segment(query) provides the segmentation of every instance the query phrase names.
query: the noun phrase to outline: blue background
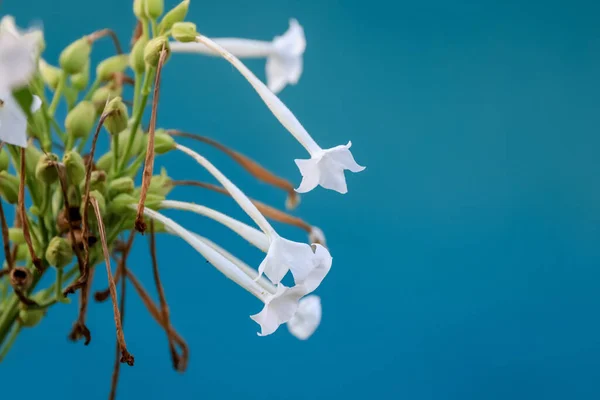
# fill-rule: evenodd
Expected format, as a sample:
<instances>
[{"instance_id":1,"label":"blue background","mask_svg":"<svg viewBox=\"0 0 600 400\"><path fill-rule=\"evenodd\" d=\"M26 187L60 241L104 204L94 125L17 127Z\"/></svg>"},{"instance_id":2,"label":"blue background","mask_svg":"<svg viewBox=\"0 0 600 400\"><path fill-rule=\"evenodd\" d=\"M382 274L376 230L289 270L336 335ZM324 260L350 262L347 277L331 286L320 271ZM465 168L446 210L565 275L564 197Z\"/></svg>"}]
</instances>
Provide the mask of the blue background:
<instances>
[{"instance_id":1,"label":"blue background","mask_svg":"<svg viewBox=\"0 0 600 400\"><path fill-rule=\"evenodd\" d=\"M260 309L260 303L220 275L182 241L166 236L159 239L159 258L174 325L189 342L192 357L186 375L172 371L165 337L134 295L130 294L125 325L128 344L137 361L134 368L122 367L119 398L186 399L307 399L400 398L415 399L600 398L600 325L599 321L600 201L599 179L600 7L593 1L422 1L210 1L192 0L189 17L205 35L268 39L286 30L288 17L296 17L305 27L308 42L304 73L298 86L285 89L281 97L325 148L353 140L356 161L367 166L366 171L348 177L349 193L344 196L320 189L304 196L298 214L325 230L334 260L333 270L318 291L323 300L324 322L308 342L297 341L284 327L271 337L256 337L257 325L247 317ZM190 55L173 56L165 69L158 125L207 134L250 155L297 184L300 178L292 159L305 156L304 150L282 128L239 74L222 60ZM88 317L94 339L88 348L65 340L78 311L75 304L54 309L39 328L24 332L0 370L4 388L29 398L80 399L81 389L90 400L107 398L114 354L114 332L110 304L93 304ZM19 24L42 20L48 45L44 57L54 64L62 48L83 34L109 26L127 43L134 21L127 1L35 0L4 0L1 11L16 15ZM226 229L199 217L171 212L187 226L214 239L256 266L261 255ZM282 207L282 193L252 181L242 170L212 149L188 142L215 162L250 195ZM199 201L245 219L239 209L228 199L197 189L177 188L171 198ZM191 161L174 154L156 160L176 179L208 179L207 174ZM131 265L149 288L153 284L145 238L137 237ZM96 44L92 55L96 61L113 53L109 40ZM250 67L264 78L264 61L252 60ZM301 241L303 233L281 226L286 235ZM105 273L99 270L95 286L106 286Z\"/></svg>"}]
</instances>

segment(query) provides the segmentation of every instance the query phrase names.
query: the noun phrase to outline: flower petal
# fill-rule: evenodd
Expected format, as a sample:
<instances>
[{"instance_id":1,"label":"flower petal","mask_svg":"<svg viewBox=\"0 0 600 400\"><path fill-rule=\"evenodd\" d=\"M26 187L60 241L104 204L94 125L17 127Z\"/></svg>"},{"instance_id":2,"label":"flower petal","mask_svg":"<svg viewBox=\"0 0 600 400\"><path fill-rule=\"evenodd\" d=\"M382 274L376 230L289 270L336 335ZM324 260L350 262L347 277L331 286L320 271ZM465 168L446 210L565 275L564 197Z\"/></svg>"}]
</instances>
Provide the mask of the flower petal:
<instances>
[{"instance_id":1,"label":"flower petal","mask_svg":"<svg viewBox=\"0 0 600 400\"><path fill-rule=\"evenodd\" d=\"M315 291L330 271L332 264L332 258L328 250L320 244L313 244L315 251L312 259L313 263L313 267L303 279L296 283L302 284L305 288L307 294Z\"/></svg>"},{"instance_id":2,"label":"flower petal","mask_svg":"<svg viewBox=\"0 0 600 400\"><path fill-rule=\"evenodd\" d=\"M279 284L288 271L291 270L296 283L302 282L314 268L313 260L314 256L312 249L309 244L294 242L280 237L276 237L271 240L271 244L265 258L258 268L259 275L265 274L274 284Z\"/></svg>"},{"instance_id":3,"label":"flower petal","mask_svg":"<svg viewBox=\"0 0 600 400\"><path fill-rule=\"evenodd\" d=\"M294 190L299 193L305 193L311 191L319 185L320 175L318 165L318 160L312 158L307 160L300 159L296 159L295 162L299 169L302 176L302 180L301 183L297 189Z\"/></svg>"},{"instance_id":4,"label":"flower petal","mask_svg":"<svg viewBox=\"0 0 600 400\"><path fill-rule=\"evenodd\" d=\"M303 298L299 301L298 309L292 318L287 322L287 326L291 334L301 340L306 340L314 333L320 324L322 317L322 310L321 299L315 295L311 295Z\"/></svg>"},{"instance_id":5,"label":"flower petal","mask_svg":"<svg viewBox=\"0 0 600 400\"><path fill-rule=\"evenodd\" d=\"M27 135L26 131L27 127L27 119L20 106L13 97L12 94L2 93L0 91L0 99L4 101L1 107L0 105L0 140L10 144L16 145L22 147L27 147Z\"/></svg>"},{"instance_id":6,"label":"flower petal","mask_svg":"<svg viewBox=\"0 0 600 400\"><path fill-rule=\"evenodd\" d=\"M262 336L270 335L275 332L281 324L288 322L294 316L299 305L299 301L304 295L302 286L295 286L291 288L286 287L280 284L277 288L277 292L265 301L265 305L261 312L250 317L261 326L261 332L257 335Z\"/></svg>"}]
</instances>

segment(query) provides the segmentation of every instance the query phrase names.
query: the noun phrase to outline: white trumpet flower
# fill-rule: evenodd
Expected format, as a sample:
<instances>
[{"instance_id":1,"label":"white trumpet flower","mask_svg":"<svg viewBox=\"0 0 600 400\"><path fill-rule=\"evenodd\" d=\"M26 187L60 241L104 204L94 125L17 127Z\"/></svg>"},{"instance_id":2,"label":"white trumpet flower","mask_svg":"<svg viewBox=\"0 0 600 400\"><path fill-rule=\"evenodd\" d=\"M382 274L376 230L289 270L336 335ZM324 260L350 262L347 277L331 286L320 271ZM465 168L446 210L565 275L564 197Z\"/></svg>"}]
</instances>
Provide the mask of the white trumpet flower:
<instances>
[{"instance_id":1,"label":"white trumpet flower","mask_svg":"<svg viewBox=\"0 0 600 400\"><path fill-rule=\"evenodd\" d=\"M145 208L143 213L148 217L162 223L167 230L183 239L197 251L212 265L234 282L262 301L265 305L259 313L250 317L261 326L261 332L257 335L264 336L274 333L280 325L290 320L294 316L299 305L299 301L305 294L305 288L301 285L297 285L291 288L279 285L274 293L267 290L218 251L204 241L198 236L190 232L171 219L151 209ZM135 211L137 206L131 204L130 208Z\"/></svg>"},{"instance_id":2,"label":"white trumpet flower","mask_svg":"<svg viewBox=\"0 0 600 400\"><path fill-rule=\"evenodd\" d=\"M344 171L359 172L366 168L358 165L350 152L351 142L346 145L342 145L327 149L321 148L314 140L294 115L281 100L258 79L242 62L223 47L203 35L199 35L196 39L197 42L202 43L219 54L234 66L250 83L267 106L284 127L301 143L312 157L307 160L295 160L298 167L303 177L301 185L295 190L300 193L308 192L319 185L327 189L331 189L343 194L347 192L347 188Z\"/></svg>"},{"instance_id":3,"label":"white trumpet flower","mask_svg":"<svg viewBox=\"0 0 600 400\"><path fill-rule=\"evenodd\" d=\"M287 323L287 327L291 334L301 340L306 340L314 333L320 324L322 316L322 309L320 296L311 295L305 297L300 300L298 309L292 318Z\"/></svg>"},{"instance_id":4,"label":"white trumpet flower","mask_svg":"<svg viewBox=\"0 0 600 400\"><path fill-rule=\"evenodd\" d=\"M266 69L267 85L272 92L278 93L288 85L296 85L303 71L303 57L306 47L306 41L303 27L294 19L290 19L288 29L283 35L275 37L272 42L237 38L218 38L212 39L217 43L239 58L267 58ZM220 55L201 43L188 43L170 42L170 50L175 53L198 53L208 55Z\"/></svg>"},{"instance_id":5,"label":"white trumpet flower","mask_svg":"<svg viewBox=\"0 0 600 400\"><path fill-rule=\"evenodd\" d=\"M279 284L290 269L296 283L301 283L308 279L311 280L310 286L319 285L320 281L316 284L316 278L313 278L313 271L319 271L319 276L324 277L331 267L332 259L327 249L318 244L314 244L315 252L309 244L290 241L280 236L245 194L211 163L201 155L182 145L176 145L176 148L192 157L220 182L238 204L253 220L264 233L269 241L267 255L259 267L259 276L264 273L274 284ZM189 207L190 211L196 211L196 207Z\"/></svg>"}]
</instances>

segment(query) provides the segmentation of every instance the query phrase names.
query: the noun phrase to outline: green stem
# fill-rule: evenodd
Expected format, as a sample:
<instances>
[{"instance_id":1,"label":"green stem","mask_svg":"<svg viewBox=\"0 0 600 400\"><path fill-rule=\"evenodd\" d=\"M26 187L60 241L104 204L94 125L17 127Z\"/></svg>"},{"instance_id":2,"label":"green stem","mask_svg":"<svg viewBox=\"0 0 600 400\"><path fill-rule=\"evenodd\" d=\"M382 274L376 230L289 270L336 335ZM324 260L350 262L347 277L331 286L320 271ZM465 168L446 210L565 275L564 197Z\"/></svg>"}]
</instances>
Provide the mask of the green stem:
<instances>
[{"instance_id":1,"label":"green stem","mask_svg":"<svg viewBox=\"0 0 600 400\"><path fill-rule=\"evenodd\" d=\"M134 115L136 113L139 106L140 97L140 93L142 85L142 80L143 78L141 73L135 72L134 77L134 94L133 107L133 111Z\"/></svg>"},{"instance_id":2,"label":"green stem","mask_svg":"<svg viewBox=\"0 0 600 400\"><path fill-rule=\"evenodd\" d=\"M146 156L146 150L138 155L134 161L124 173L125 176L135 177Z\"/></svg>"},{"instance_id":3,"label":"green stem","mask_svg":"<svg viewBox=\"0 0 600 400\"><path fill-rule=\"evenodd\" d=\"M86 94L84 98L84 100L89 101L92 97L93 93L100 87L101 83L101 82L97 77Z\"/></svg>"},{"instance_id":4,"label":"green stem","mask_svg":"<svg viewBox=\"0 0 600 400\"><path fill-rule=\"evenodd\" d=\"M152 37L156 37L157 33L158 33L157 24L156 20L155 19L151 19L151 27Z\"/></svg>"},{"instance_id":5,"label":"green stem","mask_svg":"<svg viewBox=\"0 0 600 400\"><path fill-rule=\"evenodd\" d=\"M56 273L55 294L55 300L58 302L62 302L63 298L62 290L63 272L63 268L56 268Z\"/></svg>"},{"instance_id":6,"label":"green stem","mask_svg":"<svg viewBox=\"0 0 600 400\"><path fill-rule=\"evenodd\" d=\"M56 120L55 119L48 116L50 123L60 138L63 143L65 143L67 139L67 136L65 132L63 132L60 126Z\"/></svg>"},{"instance_id":7,"label":"green stem","mask_svg":"<svg viewBox=\"0 0 600 400\"><path fill-rule=\"evenodd\" d=\"M14 343L21 329L21 323L17 322L16 326L12 329L11 333L7 341L0 352L0 363L1 363L8 353L8 352Z\"/></svg>"},{"instance_id":8,"label":"green stem","mask_svg":"<svg viewBox=\"0 0 600 400\"><path fill-rule=\"evenodd\" d=\"M123 152L122 162L117 169L117 177L125 167L130 156L131 149L135 139L135 136L140 125L152 86L153 76L154 78L155 68L148 67L144 79L144 83L141 92L141 100L139 108L135 110L134 121L131 127L131 133L128 139L124 153ZM119 163L119 159L115 158L115 163Z\"/></svg>"},{"instance_id":9,"label":"green stem","mask_svg":"<svg viewBox=\"0 0 600 400\"><path fill-rule=\"evenodd\" d=\"M113 154L114 160L119 160L119 145L118 134L113 134L112 137L113 147L112 152L113 150ZM118 167L117 162L113 162L114 172L117 173L118 171Z\"/></svg>"},{"instance_id":10,"label":"green stem","mask_svg":"<svg viewBox=\"0 0 600 400\"><path fill-rule=\"evenodd\" d=\"M61 71L61 75L60 75L58 84L52 100L48 110L49 117L53 117L55 113L58 106L59 101L65 86L67 77L64 71Z\"/></svg>"}]
</instances>

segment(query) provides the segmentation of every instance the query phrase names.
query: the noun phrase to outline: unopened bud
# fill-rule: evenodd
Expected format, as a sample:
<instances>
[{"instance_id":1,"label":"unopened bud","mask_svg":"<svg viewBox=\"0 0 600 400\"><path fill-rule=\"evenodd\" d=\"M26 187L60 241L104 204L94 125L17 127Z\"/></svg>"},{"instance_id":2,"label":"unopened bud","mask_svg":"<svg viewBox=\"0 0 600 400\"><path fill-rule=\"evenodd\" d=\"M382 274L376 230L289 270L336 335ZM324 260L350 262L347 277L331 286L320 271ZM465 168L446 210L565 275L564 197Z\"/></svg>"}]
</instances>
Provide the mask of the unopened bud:
<instances>
[{"instance_id":1,"label":"unopened bud","mask_svg":"<svg viewBox=\"0 0 600 400\"><path fill-rule=\"evenodd\" d=\"M72 43L63 50L59 58L59 63L61 67L69 75L80 73L84 70L86 63L89 63L89 59L91 50L91 45L86 36Z\"/></svg>"},{"instance_id":2,"label":"unopened bud","mask_svg":"<svg viewBox=\"0 0 600 400\"><path fill-rule=\"evenodd\" d=\"M70 263L73 257L73 251L71 246L66 239L57 236L52 239L48 245L45 255L48 263L58 269L62 269Z\"/></svg>"},{"instance_id":3,"label":"unopened bud","mask_svg":"<svg viewBox=\"0 0 600 400\"><path fill-rule=\"evenodd\" d=\"M172 136L168 134L163 130L157 130L155 133L155 145L154 149L156 154L163 154L169 151L174 149L176 144Z\"/></svg>"},{"instance_id":4,"label":"unopened bud","mask_svg":"<svg viewBox=\"0 0 600 400\"><path fill-rule=\"evenodd\" d=\"M21 244L25 243L25 238L23 232L24 231L20 228L12 227L14 228L9 228L9 237L10 241L16 244Z\"/></svg>"},{"instance_id":5,"label":"unopened bud","mask_svg":"<svg viewBox=\"0 0 600 400\"><path fill-rule=\"evenodd\" d=\"M104 171L109 171L111 168L113 164L114 156L112 152L107 152L97 160L96 165L97 168Z\"/></svg>"},{"instance_id":6,"label":"unopened bud","mask_svg":"<svg viewBox=\"0 0 600 400\"><path fill-rule=\"evenodd\" d=\"M109 212L117 214L121 214L125 212L130 211L129 206L132 204L136 204L137 200L131 194L125 193L121 193L114 197L109 203L108 208Z\"/></svg>"},{"instance_id":7,"label":"unopened bud","mask_svg":"<svg viewBox=\"0 0 600 400\"><path fill-rule=\"evenodd\" d=\"M79 91L84 91L87 86L89 82L90 72L90 65L89 60L84 67L82 71L76 74L70 76L70 80L73 88Z\"/></svg>"},{"instance_id":8,"label":"unopened bud","mask_svg":"<svg viewBox=\"0 0 600 400\"><path fill-rule=\"evenodd\" d=\"M136 42L133 47L129 56L129 64L132 70L138 74L142 74L145 70L144 50L147 43L148 43L148 39L145 37L140 37Z\"/></svg>"},{"instance_id":9,"label":"unopened bud","mask_svg":"<svg viewBox=\"0 0 600 400\"><path fill-rule=\"evenodd\" d=\"M171 32L172 37L176 40L183 43L188 42L194 42L198 35L195 24L190 22L178 22L173 25Z\"/></svg>"},{"instance_id":10,"label":"unopened bud","mask_svg":"<svg viewBox=\"0 0 600 400\"><path fill-rule=\"evenodd\" d=\"M78 185L83 179L85 176L86 168L83 160L81 156L78 152L74 151L69 151L64 154L63 158L63 162L65 166L67 175L70 183Z\"/></svg>"},{"instance_id":11,"label":"unopened bud","mask_svg":"<svg viewBox=\"0 0 600 400\"><path fill-rule=\"evenodd\" d=\"M39 64L39 70L44 83L53 90L57 88L60 79L61 73L61 69L58 68L47 63L42 59L40 59Z\"/></svg>"},{"instance_id":12,"label":"unopened bud","mask_svg":"<svg viewBox=\"0 0 600 400\"><path fill-rule=\"evenodd\" d=\"M148 189L148 193L149 193L161 196L167 196L172 189L171 180L167 174L166 168L162 168L160 174L152 176L150 184Z\"/></svg>"},{"instance_id":13,"label":"unopened bud","mask_svg":"<svg viewBox=\"0 0 600 400\"><path fill-rule=\"evenodd\" d=\"M3 147L0 151L0 171L5 171L8 169L10 160L9 158L8 151Z\"/></svg>"},{"instance_id":14,"label":"unopened bud","mask_svg":"<svg viewBox=\"0 0 600 400\"><path fill-rule=\"evenodd\" d=\"M158 65L161 53L164 49L167 53L167 58L170 53L170 49L167 38L160 36L149 41L146 45L144 49L144 59L146 63L155 68Z\"/></svg>"},{"instance_id":15,"label":"unopened bud","mask_svg":"<svg viewBox=\"0 0 600 400\"><path fill-rule=\"evenodd\" d=\"M12 286L18 290L27 290L31 285L32 281L32 277L31 273L27 268L23 267L15 267L11 270L10 277L10 281Z\"/></svg>"},{"instance_id":16,"label":"unopened bud","mask_svg":"<svg viewBox=\"0 0 600 400\"><path fill-rule=\"evenodd\" d=\"M38 325L41 321L45 315L46 309L21 309L19 312L19 320L22 326L30 328Z\"/></svg>"},{"instance_id":17,"label":"unopened bud","mask_svg":"<svg viewBox=\"0 0 600 400\"><path fill-rule=\"evenodd\" d=\"M162 202L165 201L165 196L160 195L152 193L148 193L146 199L145 203L145 207L155 210L159 209Z\"/></svg>"},{"instance_id":18,"label":"unopened bud","mask_svg":"<svg viewBox=\"0 0 600 400\"><path fill-rule=\"evenodd\" d=\"M40 158L36 167L35 175L38 180L43 182L49 185L57 181L58 177L58 171L56 165L58 159L57 155L53 154L43 154Z\"/></svg>"},{"instance_id":19,"label":"unopened bud","mask_svg":"<svg viewBox=\"0 0 600 400\"><path fill-rule=\"evenodd\" d=\"M91 203L91 199L93 198L97 200L101 213L104 215L106 207L106 204L104 196L99 191L95 190L94 190L90 192L90 201L88 204L88 211L89 215L95 215L95 212L93 207ZM83 203L81 206L81 213L83 216ZM96 220L95 218L91 218L91 220Z\"/></svg>"},{"instance_id":20,"label":"unopened bud","mask_svg":"<svg viewBox=\"0 0 600 400\"><path fill-rule=\"evenodd\" d=\"M140 20L146 20L148 17L145 7L145 0L134 0L133 5L133 11L135 16Z\"/></svg>"},{"instance_id":21,"label":"unopened bud","mask_svg":"<svg viewBox=\"0 0 600 400\"><path fill-rule=\"evenodd\" d=\"M128 177L123 177L114 180L110 182L108 189L108 193L110 198L116 197L118 194L125 193L129 194L133 192L135 184L132 178Z\"/></svg>"},{"instance_id":22,"label":"unopened bud","mask_svg":"<svg viewBox=\"0 0 600 400\"><path fill-rule=\"evenodd\" d=\"M128 113L127 108L120 97L116 97L109 102L106 106L103 113L107 115L104 121L104 126L111 135L116 135L127 128L128 122Z\"/></svg>"},{"instance_id":23,"label":"unopened bud","mask_svg":"<svg viewBox=\"0 0 600 400\"><path fill-rule=\"evenodd\" d=\"M16 176L11 175L6 171L2 171L0 174L0 194L7 202L11 204L15 204L18 202L19 180Z\"/></svg>"},{"instance_id":24,"label":"unopened bud","mask_svg":"<svg viewBox=\"0 0 600 400\"><path fill-rule=\"evenodd\" d=\"M146 11L146 15L151 19L157 20L156 19L161 16L164 10L164 0L144 0L144 6Z\"/></svg>"},{"instance_id":25,"label":"unopened bud","mask_svg":"<svg viewBox=\"0 0 600 400\"><path fill-rule=\"evenodd\" d=\"M190 0L184 0L175 7L165 14L161 21L159 25L159 31L161 35L165 34L171 29L174 24L178 22L182 22L185 18L187 14L189 6Z\"/></svg>"},{"instance_id":26,"label":"unopened bud","mask_svg":"<svg viewBox=\"0 0 600 400\"><path fill-rule=\"evenodd\" d=\"M21 244L17 246L16 259L14 260L19 261L27 261L31 259L31 256L27 245L25 244Z\"/></svg>"},{"instance_id":27,"label":"unopened bud","mask_svg":"<svg viewBox=\"0 0 600 400\"><path fill-rule=\"evenodd\" d=\"M82 101L74 107L68 114L65 121L65 125L67 133L74 138L86 138L94 127L96 116L96 109L91 101Z\"/></svg>"},{"instance_id":28,"label":"unopened bud","mask_svg":"<svg viewBox=\"0 0 600 400\"><path fill-rule=\"evenodd\" d=\"M119 54L121 55L116 55L104 60L97 65L96 71L97 79L104 81L110 80L114 74L122 72L127 68L129 60L129 55L125 54Z\"/></svg>"},{"instance_id":29,"label":"unopened bud","mask_svg":"<svg viewBox=\"0 0 600 400\"><path fill-rule=\"evenodd\" d=\"M105 172L101 170L92 171L90 178L90 191L97 191L102 194L106 194L106 187L107 189L106 183L107 177ZM80 189L83 193L85 189L85 181L80 182Z\"/></svg>"},{"instance_id":30,"label":"unopened bud","mask_svg":"<svg viewBox=\"0 0 600 400\"><path fill-rule=\"evenodd\" d=\"M131 147L131 154L140 154L146 150L147 144L147 134L146 136L140 128L136 133ZM119 148L123 149L128 145L129 139L132 133L130 128L118 134Z\"/></svg>"},{"instance_id":31,"label":"unopened bud","mask_svg":"<svg viewBox=\"0 0 600 400\"><path fill-rule=\"evenodd\" d=\"M79 207L81 203L81 195L77 187L73 186L69 186L67 193L68 203L69 201L69 207L72 209L76 207Z\"/></svg>"},{"instance_id":32,"label":"unopened bud","mask_svg":"<svg viewBox=\"0 0 600 400\"><path fill-rule=\"evenodd\" d=\"M108 100L116 98L122 94L122 86L111 87L107 86L103 86L94 92L92 96L91 100L97 112L101 113L104 109Z\"/></svg>"},{"instance_id":33,"label":"unopened bud","mask_svg":"<svg viewBox=\"0 0 600 400\"><path fill-rule=\"evenodd\" d=\"M26 147L25 153L26 157L25 158L25 162L26 176L30 176L30 177L34 176L37 165L38 162L43 153L35 146L30 146Z\"/></svg>"}]
</instances>

